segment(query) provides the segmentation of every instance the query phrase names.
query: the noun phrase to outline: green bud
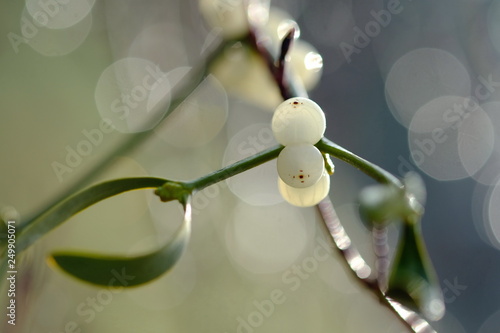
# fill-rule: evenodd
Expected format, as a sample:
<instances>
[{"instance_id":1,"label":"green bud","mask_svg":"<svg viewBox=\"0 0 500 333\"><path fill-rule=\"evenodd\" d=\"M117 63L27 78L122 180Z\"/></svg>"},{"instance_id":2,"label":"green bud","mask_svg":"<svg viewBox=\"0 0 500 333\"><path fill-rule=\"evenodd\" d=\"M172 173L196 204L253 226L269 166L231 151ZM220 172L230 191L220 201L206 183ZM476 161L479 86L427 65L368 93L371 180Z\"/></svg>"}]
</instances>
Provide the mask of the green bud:
<instances>
[{"instance_id":1,"label":"green bud","mask_svg":"<svg viewBox=\"0 0 500 333\"><path fill-rule=\"evenodd\" d=\"M186 200L186 198L190 195L192 191L186 187L184 183L172 181L168 181L162 186L157 188L154 193L159 196L161 201L166 202L176 200L184 204Z\"/></svg>"}]
</instances>

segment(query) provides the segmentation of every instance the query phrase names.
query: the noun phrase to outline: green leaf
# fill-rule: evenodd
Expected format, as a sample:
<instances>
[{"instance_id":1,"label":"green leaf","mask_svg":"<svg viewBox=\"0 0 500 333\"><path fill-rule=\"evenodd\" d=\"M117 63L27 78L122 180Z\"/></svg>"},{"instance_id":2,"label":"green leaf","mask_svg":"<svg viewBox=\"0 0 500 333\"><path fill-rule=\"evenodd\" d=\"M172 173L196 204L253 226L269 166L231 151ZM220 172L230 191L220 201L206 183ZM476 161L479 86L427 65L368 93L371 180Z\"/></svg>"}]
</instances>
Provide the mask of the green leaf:
<instances>
[{"instance_id":1,"label":"green leaf","mask_svg":"<svg viewBox=\"0 0 500 333\"><path fill-rule=\"evenodd\" d=\"M422 313L428 318L432 320L438 320L443 316L445 307L441 290L437 282L436 275L433 268L425 248L418 223L405 222L403 227L403 231L393 265L391 271L386 296L392 298L403 305L409 308Z\"/></svg>"},{"instance_id":2,"label":"green leaf","mask_svg":"<svg viewBox=\"0 0 500 333\"><path fill-rule=\"evenodd\" d=\"M48 232L61 224L74 215L88 207L98 202L113 196L127 191L148 188L157 188L169 180L159 178L147 177L140 177L138 178L126 178L108 181L94 185L75 194L45 211L27 223L27 225L18 230L16 248L18 252L22 251Z\"/></svg>"},{"instance_id":3,"label":"green leaf","mask_svg":"<svg viewBox=\"0 0 500 333\"><path fill-rule=\"evenodd\" d=\"M372 223L379 225L384 225L395 219L400 219L405 209L404 194L401 190L393 186L383 185L373 185L365 188L360 192L359 199L360 207L359 205L360 215L364 222L371 226Z\"/></svg>"},{"instance_id":4,"label":"green leaf","mask_svg":"<svg viewBox=\"0 0 500 333\"><path fill-rule=\"evenodd\" d=\"M364 188L359 195L359 205L360 214L364 221L369 227L373 224L378 225L385 225L394 220L399 220L414 219L423 214L424 210L423 205L425 202L426 193L424 183L418 174L412 173L405 174L403 189L388 185L374 185Z\"/></svg>"},{"instance_id":5,"label":"green leaf","mask_svg":"<svg viewBox=\"0 0 500 333\"><path fill-rule=\"evenodd\" d=\"M423 180L419 174L415 172L409 172L404 175L403 180L405 187L407 193L411 193L413 195L420 205L424 206L426 202L426 195L427 197L425 185Z\"/></svg>"},{"instance_id":6,"label":"green leaf","mask_svg":"<svg viewBox=\"0 0 500 333\"><path fill-rule=\"evenodd\" d=\"M90 254L66 253L55 253L48 260L58 266L64 271L79 279L96 285L122 287L132 287L147 283L161 276L171 269L180 258L189 241L191 230L191 211L190 198L187 198L184 207L184 221L172 240L159 249L151 253L135 257L126 257L94 255Z\"/></svg>"}]
</instances>

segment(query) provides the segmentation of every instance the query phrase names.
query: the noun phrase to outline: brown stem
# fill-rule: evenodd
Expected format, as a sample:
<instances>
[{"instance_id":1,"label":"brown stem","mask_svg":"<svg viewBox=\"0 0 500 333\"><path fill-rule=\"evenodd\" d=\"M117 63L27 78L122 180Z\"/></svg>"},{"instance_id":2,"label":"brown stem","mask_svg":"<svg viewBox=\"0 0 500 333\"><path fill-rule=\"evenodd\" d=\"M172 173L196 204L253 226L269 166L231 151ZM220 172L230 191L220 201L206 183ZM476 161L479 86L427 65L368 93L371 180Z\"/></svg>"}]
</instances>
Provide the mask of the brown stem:
<instances>
[{"instance_id":1,"label":"brown stem","mask_svg":"<svg viewBox=\"0 0 500 333\"><path fill-rule=\"evenodd\" d=\"M298 96L306 97L307 93L302 85L295 80L290 80L286 73L286 57L288 53L296 30L293 28L288 32L283 41L281 48L280 47L281 52L277 60L270 50L269 39L262 37L262 35L257 28L252 28L247 38L247 43L254 48L266 63L270 74L279 89L284 100ZM280 61L281 57L284 61Z\"/></svg>"},{"instance_id":2,"label":"brown stem","mask_svg":"<svg viewBox=\"0 0 500 333\"><path fill-rule=\"evenodd\" d=\"M411 332L420 333L437 333L419 314L406 308L397 302L385 296L379 285L380 281L378 276L372 274L372 270L362 257L359 252L350 239L342 225L336 213L331 201L328 196L317 206L327 229L337 249L357 281L376 296L382 304L391 310L396 316ZM266 61L270 73L279 89L284 100L297 96L304 97L308 96L304 88L294 80L290 80L286 75L285 69L286 63L285 59L290 47L284 44L290 43L287 38L293 35L293 31L289 32L283 42L278 61L269 50L269 46L262 42L265 39L261 38L257 29L251 29L248 40L248 42L260 55ZM384 274L383 270L378 270Z\"/></svg>"},{"instance_id":3,"label":"brown stem","mask_svg":"<svg viewBox=\"0 0 500 333\"><path fill-rule=\"evenodd\" d=\"M372 229L372 235L373 249L376 256L375 268L379 287L381 290L385 290L387 282L390 263L389 258L388 232L387 227L382 226L380 227L374 226Z\"/></svg>"},{"instance_id":4,"label":"brown stem","mask_svg":"<svg viewBox=\"0 0 500 333\"><path fill-rule=\"evenodd\" d=\"M415 312L406 308L399 303L385 296L379 285L378 279L373 277L371 273L371 269L366 263L348 236L343 227L330 199L328 197L318 204L318 208L327 229L339 253L345 259L344 262L350 269L355 279L363 286L374 294L379 299L380 303L390 309L396 316L411 332L420 333L438 333L429 325L430 324Z\"/></svg>"}]
</instances>

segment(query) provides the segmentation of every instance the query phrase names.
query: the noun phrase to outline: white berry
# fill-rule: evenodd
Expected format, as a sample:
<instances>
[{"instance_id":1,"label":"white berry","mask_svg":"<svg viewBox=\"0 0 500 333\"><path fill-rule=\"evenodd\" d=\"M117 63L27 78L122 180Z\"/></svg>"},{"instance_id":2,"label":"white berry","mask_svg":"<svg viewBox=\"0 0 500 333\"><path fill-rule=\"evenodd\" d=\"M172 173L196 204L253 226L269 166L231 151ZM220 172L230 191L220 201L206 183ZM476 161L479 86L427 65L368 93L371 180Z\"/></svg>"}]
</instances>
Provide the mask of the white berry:
<instances>
[{"instance_id":1,"label":"white berry","mask_svg":"<svg viewBox=\"0 0 500 333\"><path fill-rule=\"evenodd\" d=\"M330 177L325 171L317 183L309 187L303 188L298 188L292 187L286 184L279 178L278 183L279 190L284 199L291 204L295 206L302 207L308 207L316 205L328 195L330 184Z\"/></svg>"},{"instance_id":2,"label":"white berry","mask_svg":"<svg viewBox=\"0 0 500 333\"><path fill-rule=\"evenodd\" d=\"M314 88L320 80L323 66L323 60L321 56L312 45L299 39L294 42L290 51L290 64L295 75L302 81L304 88L308 91Z\"/></svg>"},{"instance_id":3,"label":"white berry","mask_svg":"<svg viewBox=\"0 0 500 333\"><path fill-rule=\"evenodd\" d=\"M287 100L280 104L275 110L272 121L272 128L275 138L280 144L285 145L300 143L306 143L315 144L323 137L326 127L326 121L324 113L319 105L307 98L295 97Z\"/></svg>"},{"instance_id":4,"label":"white berry","mask_svg":"<svg viewBox=\"0 0 500 333\"><path fill-rule=\"evenodd\" d=\"M224 38L234 38L244 36L248 31L248 25L245 6L242 0L229 1L217 0L199 0L199 5L200 11L209 25L214 28L220 28Z\"/></svg>"},{"instance_id":5,"label":"white berry","mask_svg":"<svg viewBox=\"0 0 500 333\"><path fill-rule=\"evenodd\" d=\"M320 151L314 146L310 144L293 144L287 146L282 150L277 159L277 168L279 176L283 182L290 186L298 188L304 188L314 185L322 176L324 169L324 160Z\"/></svg>"}]
</instances>

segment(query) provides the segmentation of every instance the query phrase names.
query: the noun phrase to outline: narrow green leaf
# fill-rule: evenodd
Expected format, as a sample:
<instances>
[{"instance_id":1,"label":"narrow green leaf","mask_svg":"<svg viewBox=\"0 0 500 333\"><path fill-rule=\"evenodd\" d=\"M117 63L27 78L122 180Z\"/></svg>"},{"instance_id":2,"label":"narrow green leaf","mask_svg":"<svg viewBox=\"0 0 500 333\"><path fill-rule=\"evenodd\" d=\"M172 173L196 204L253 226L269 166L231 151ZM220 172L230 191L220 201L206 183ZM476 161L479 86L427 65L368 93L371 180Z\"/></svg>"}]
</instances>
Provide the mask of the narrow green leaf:
<instances>
[{"instance_id":1,"label":"narrow green leaf","mask_svg":"<svg viewBox=\"0 0 500 333\"><path fill-rule=\"evenodd\" d=\"M61 224L74 215L88 207L98 202L113 196L127 191L148 188L157 188L169 180L159 178L147 177L140 177L138 178L126 178L108 181L94 185L71 196L39 215L29 222L27 226L18 230L16 248L18 252L22 251L48 232Z\"/></svg>"},{"instance_id":2,"label":"narrow green leaf","mask_svg":"<svg viewBox=\"0 0 500 333\"><path fill-rule=\"evenodd\" d=\"M68 253L55 253L49 258L50 262L58 266L63 270L73 276L81 280L97 285L115 287L132 287L147 283L161 276L171 269L180 258L189 241L191 230L191 210L190 199L187 199L184 205L184 221L172 240L159 249L151 253L135 257L114 257L88 254Z\"/></svg>"},{"instance_id":3,"label":"narrow green leaf","mask_svg":"<svg viewBox=\"0 0 500 333\"><path fill-rule=\"evenodd\" d=\"M437 282L436 276L433 268L425 248L418 223L412 223L406 222L403 227L403 231L393 265L392 267L388 285L387 296L414 310L422 313L428 318L432 320L438 320L444 315L444 304L442 292Z\"/></svg>"}]
</instances>

